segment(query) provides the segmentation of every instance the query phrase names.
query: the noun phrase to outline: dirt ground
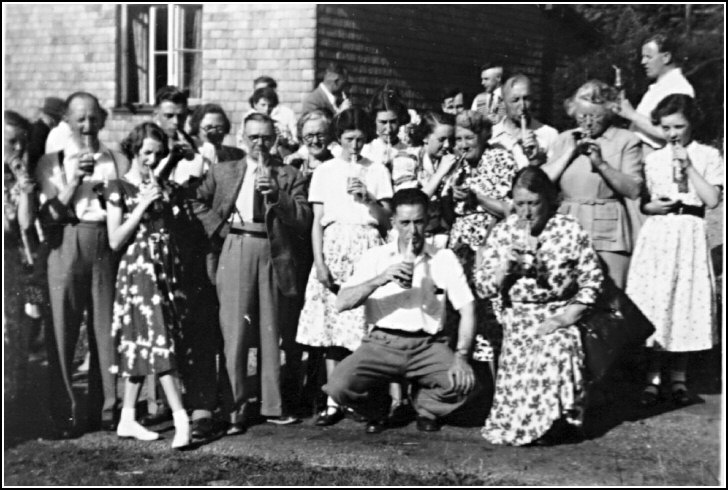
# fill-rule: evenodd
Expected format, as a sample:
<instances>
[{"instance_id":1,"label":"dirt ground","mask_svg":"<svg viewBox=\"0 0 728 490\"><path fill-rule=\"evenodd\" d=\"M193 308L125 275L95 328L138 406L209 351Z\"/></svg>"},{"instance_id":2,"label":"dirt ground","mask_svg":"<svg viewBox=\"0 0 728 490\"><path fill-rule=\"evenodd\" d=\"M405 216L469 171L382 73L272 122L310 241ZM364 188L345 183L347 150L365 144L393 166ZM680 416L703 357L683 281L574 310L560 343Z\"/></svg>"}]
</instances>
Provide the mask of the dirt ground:
<instances>
[{"instance_id":1,"label":"dirt ground","mask_svg":"<svg viewBox=\"0 0 728 490\"><path fill-rule=\"evenodd\" d=\"M545 485L560 486L725 485L724 433L724 358L720 346L712 351L691 355L688 380L697 402L686 408L676 408L667 401L649 412L635 408L635 397L640 387L639 374L618 383L612 402L587 414L587 440L548 447L506 447L490 445L481 438L477 427L445 427L438 433L419 433L413 425L390 429L378 435L365 435L362 425L347 419L329 428L314 427L312 417L295 426L279 427L264 423L251 427L245 434L223 438L182 453L172 453L169 446L174 429L166 427L163 440L147 443L117 439L115 434L96 432L71 441L48 441L49 428L44 400L44 366L36 361L31 367L32 388L19 410L4 410L4 483L10 485L143 484L260 485L273 484L268 473L290 471L319 475L308 484L397 485ZM718 276L722 281L723 206L709 214L710 240ZM176 472L188 466L215 465L214 471L200 472L184 480L159 480L158 473L168 471L172 461ZM67 478L57 468L74 464L73 454L82 453L98 463L77 465ZM112 458L129 457L128 466L110 464ZM245 471L236 469L234 461L246 461ZM302 484L300 479L292 478L290 484ZM255 462L257 470L251 470L250 462Z\"/></svg>"}]
</instances>

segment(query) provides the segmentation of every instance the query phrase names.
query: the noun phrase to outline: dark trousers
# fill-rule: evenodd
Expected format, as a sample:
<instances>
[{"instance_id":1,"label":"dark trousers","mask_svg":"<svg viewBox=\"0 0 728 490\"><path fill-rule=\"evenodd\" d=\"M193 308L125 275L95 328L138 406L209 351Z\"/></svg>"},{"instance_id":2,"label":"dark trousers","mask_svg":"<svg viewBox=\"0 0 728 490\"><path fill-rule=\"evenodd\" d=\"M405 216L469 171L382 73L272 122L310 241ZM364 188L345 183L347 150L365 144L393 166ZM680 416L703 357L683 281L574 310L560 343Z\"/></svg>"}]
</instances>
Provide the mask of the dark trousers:
<instances>
[{"instance_id":1,"label":"dark trousers","mask_svg":"<svg viewBox=\"0 0 728 490\"><path fill-rule=\"evenodd\" d=\"M111 420L117 404L116 389L116 375L110 372L113 356L111 329L116 271L116 260L109 246L106 223L69 225L65 226L60 246L50 251L48 259L48 285L54 328L49 344L49 370L51 381L51 408L54 419L59 422L72 418L76 424L79 416L79 405L72 386L72 364L83 316L86 311L90 353L88 419L91 428L103 420Z\"/></svg>"},{"instance_id":2,"label":"dark trousers","mask_svg":"<svg viewBox=\"0 0 728 490\"><path fill-rule=\"evenodd\" d=\"M448 370L453 366L454 354L447 345L446 338L427 335L395 334L374 328L364 339L360 347L338 365L327 385L322 389L338 403L352 408L370 420L383 419L390 409L389 382L406 380L412 383L414 408L421 417L435 419L444 417L464 404L467 397L452 390Z\"/></svg>"}]
</instances>

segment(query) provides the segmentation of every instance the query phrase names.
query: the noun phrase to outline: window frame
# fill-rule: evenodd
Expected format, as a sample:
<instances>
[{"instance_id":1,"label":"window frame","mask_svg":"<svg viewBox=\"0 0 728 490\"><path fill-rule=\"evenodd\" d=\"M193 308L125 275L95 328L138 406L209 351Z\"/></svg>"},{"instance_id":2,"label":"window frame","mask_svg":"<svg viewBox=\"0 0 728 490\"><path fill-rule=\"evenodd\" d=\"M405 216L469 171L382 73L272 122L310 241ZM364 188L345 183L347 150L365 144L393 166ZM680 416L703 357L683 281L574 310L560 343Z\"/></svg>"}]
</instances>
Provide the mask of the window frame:
<instances>
[{"instance_id":1,"label":"window frame","mask_svg":"<svg viewBox=\"0 0 728 490\"><path fill-rule=\"evenodd\" d=\"M166 84L180 86L182 79L182 56L187 53L198 53L201 58L204 54L201 36L199 49L184 47L183 19L184 11L183 7L198 6L203 9L205 4L159 4L143 5L149 8L148 57L148 79L147 84L148 100L133 101L129 100L131 78L130 47L130 21L129 8L141 6L137 4L126 4L117 6L119 48L117 52L117 91L116 110L137 113L152 112L155 103L154 95L160 87L156 87L156 67L155 58L161 54L166 54L167 60L167 69ZM167 44L165 50L156 50L157 29L151 27L156 25L157 16L160 8L167 8ZM201 93L199 97L190 97L188 104L193 105L201 103L202 99ZM199 69L202 70L202 62Z\"/></svg>"}]
</instances>

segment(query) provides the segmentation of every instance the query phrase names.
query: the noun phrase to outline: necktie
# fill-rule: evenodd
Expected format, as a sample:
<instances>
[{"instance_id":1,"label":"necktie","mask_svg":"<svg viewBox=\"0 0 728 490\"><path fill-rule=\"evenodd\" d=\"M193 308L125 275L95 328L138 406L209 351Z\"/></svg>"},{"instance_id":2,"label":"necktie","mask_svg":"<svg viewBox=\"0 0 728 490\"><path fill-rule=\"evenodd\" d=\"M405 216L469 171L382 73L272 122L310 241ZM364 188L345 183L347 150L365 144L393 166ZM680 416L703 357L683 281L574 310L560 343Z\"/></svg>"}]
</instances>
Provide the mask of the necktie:
<instances>
[{"instance_id":1,"label":"necktie","mask_svg":"<svg viewBox=\"0 0 728 490\"><path fill-rule=\"evenodd\" d=\"M263 223L265 219L265 210L264 197L262 193L256 188L254 189L253 212L253 222L258 223Z\"/></svg>"}]
</instances>

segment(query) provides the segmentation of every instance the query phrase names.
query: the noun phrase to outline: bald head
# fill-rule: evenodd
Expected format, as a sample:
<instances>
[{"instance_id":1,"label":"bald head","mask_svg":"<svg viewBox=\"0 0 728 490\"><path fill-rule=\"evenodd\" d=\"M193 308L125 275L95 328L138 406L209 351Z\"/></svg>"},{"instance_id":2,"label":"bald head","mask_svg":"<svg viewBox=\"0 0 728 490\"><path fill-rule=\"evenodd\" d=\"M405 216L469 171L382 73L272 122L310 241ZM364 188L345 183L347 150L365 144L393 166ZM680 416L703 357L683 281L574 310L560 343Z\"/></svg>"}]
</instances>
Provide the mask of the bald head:
<instances>
[{"instance_id":1,"label":"bald head","mask_svg":"<svg viewBox=\"0 0 728 490\"><path fill-rule=\"evenodd\" d=\"M92 94L85 92L76 92L67 98L66 103L67 108L65 118L71 129L74 135L78 138L82 135L88 135L95 138L104 125L105 117L105 111L103 111L97 98Z\"/></svg>"},{"instance_id":2,"label":"bald head","mask_svg":"<svg viewBox=\"0 0 728 490\"><path fill-rule=\"evenodd\" d=\"M530 113L532 104L531 93L531 83L528 77L524 75L515 75L507 80L503 87L503 95L505 103L506 113L507 117L515 123L519 123L521 115L525 114L528 117Z\"/></svg>"}]
</instances>

